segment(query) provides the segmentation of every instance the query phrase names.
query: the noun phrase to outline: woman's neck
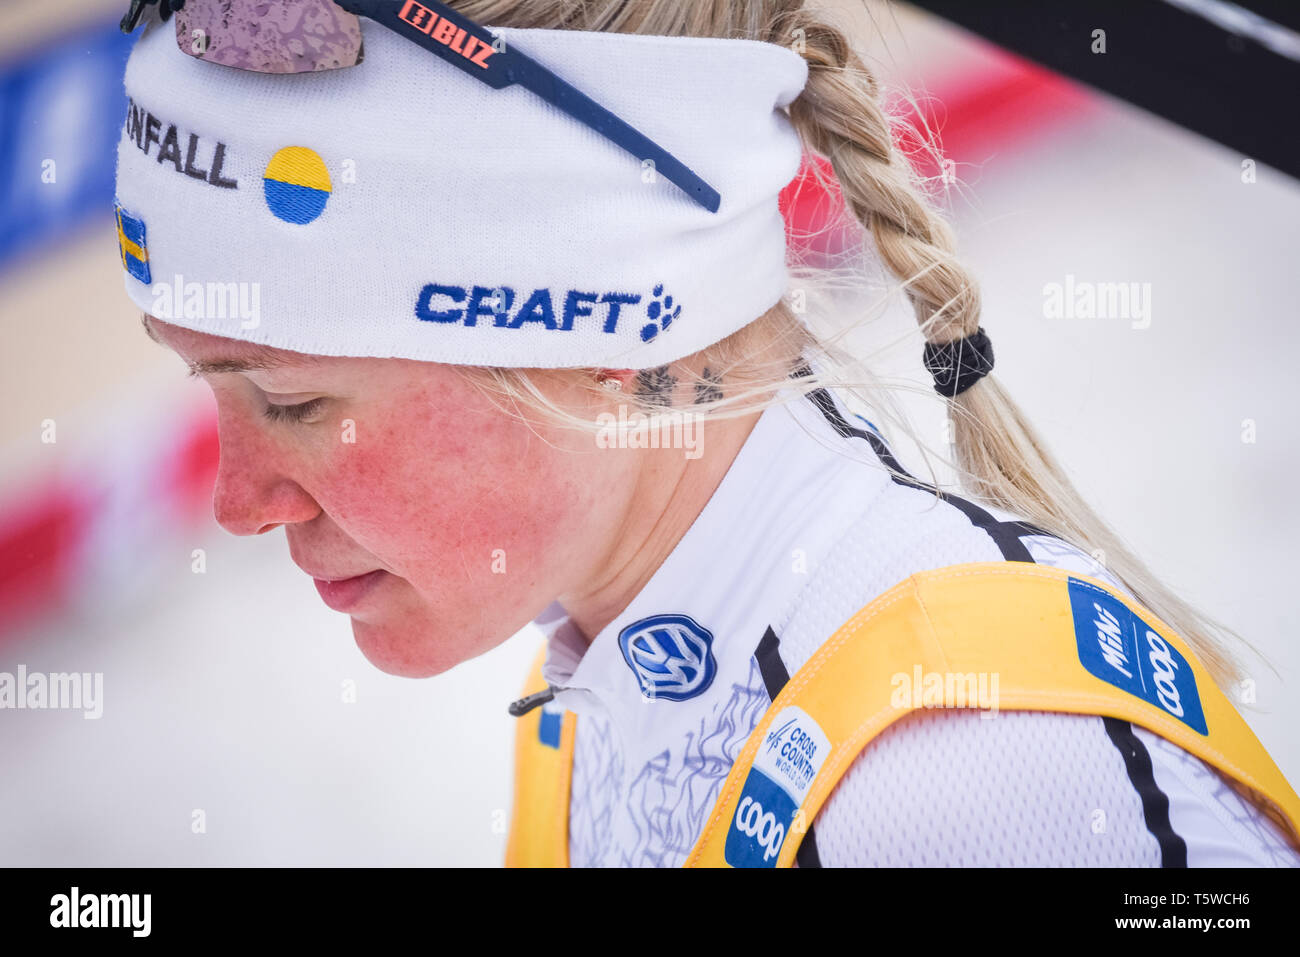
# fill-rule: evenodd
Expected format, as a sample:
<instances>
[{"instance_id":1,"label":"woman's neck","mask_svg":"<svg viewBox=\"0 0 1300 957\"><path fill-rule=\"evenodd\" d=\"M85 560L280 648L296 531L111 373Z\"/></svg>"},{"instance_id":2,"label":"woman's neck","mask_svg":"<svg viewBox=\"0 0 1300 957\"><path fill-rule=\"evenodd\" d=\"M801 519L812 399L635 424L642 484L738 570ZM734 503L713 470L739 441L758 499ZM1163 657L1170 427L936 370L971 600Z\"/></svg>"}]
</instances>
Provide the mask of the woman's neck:
<instances>
[{"instance_id":1,"label":"woman's neck","mask_svg":"<svg viewBox=\"0 0 1300 957\"><path fill-rule=\"evenodd\" d=\"M588 644L632 602L679 543L716 491L760 417L760 411L742 417L708 420L700 427L707 438L699 458L687 458L681 449L645 449L646 465L640 470L635 492L594 580L586 583L584 588L558 599Z\"/></svg>"}]
</instances>

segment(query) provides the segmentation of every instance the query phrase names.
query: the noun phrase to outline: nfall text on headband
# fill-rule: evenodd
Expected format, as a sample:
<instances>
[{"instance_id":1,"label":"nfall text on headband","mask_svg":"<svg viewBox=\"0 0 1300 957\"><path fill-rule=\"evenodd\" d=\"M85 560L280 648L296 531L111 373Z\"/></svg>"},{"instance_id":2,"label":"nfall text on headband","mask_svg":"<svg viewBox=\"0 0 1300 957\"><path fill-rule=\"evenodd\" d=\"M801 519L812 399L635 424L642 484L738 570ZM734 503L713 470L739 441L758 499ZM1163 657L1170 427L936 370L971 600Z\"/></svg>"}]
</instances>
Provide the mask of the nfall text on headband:
<instances>
[{"instance_id":1,"label":"nfall text on headband","mask_svg":"<svg viewBox=\"0 0 1300 957\"><path fill-rule=\"evenodd\" d=\"M807 61L788 47L760 41L478 25L431 0L140 0L123 20L125 30L145 23L124 72L128 106L117 153L117 222L127 292L143 311L184 328L308 354L402 358L476 366L652 368L705 349L761 316L787 293L786 229L777 198L798 172L803 147L785 109L807 84Z\"/></svg>"}]
</instances>

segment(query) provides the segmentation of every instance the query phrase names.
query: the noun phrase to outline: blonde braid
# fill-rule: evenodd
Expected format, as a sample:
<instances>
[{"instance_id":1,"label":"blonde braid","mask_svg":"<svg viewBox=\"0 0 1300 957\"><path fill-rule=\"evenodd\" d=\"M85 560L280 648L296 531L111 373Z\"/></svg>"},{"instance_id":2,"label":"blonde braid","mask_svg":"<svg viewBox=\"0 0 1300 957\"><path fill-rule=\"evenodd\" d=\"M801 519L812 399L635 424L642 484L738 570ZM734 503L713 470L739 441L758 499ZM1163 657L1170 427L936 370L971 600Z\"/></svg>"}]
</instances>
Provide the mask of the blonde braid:
<instances>
[{"instance_id":1,"label":"blonde braid","mask_svg":"<svg viewBox=\"0 0 1300 957\"><path fill-rule=\"evenodd\" d=\"M879 85L842 32L798 4L773 16L768 42L795 44L810 65L807 87L788 112L805 145L829 159L848 209L870 232L881 260L907 291L926 341L941 344L971 335L980 328L980 296L976 282L956 258L952 229L928 204L917 175L892 139L892 123L879 102ZM1092 552L1135 596L1183 635L1224 690L1241 679L1241 668L1218 635L1241 639L1197 611L1159 581L1081 497L1010 396L992 376L986 376L948 402L957 468L970 493L990 504L1021 516L1036 526Z\"/></svg>"}]
</instances>

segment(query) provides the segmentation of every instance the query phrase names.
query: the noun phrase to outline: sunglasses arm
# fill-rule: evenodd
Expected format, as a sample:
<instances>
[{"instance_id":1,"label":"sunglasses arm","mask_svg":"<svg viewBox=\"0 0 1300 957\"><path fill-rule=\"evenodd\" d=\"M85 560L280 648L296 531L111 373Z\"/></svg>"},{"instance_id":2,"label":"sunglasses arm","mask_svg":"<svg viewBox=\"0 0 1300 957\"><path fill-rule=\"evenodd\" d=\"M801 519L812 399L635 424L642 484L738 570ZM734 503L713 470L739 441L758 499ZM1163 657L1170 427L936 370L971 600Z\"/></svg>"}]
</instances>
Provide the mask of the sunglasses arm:
<instances>
[{"instance_id":1,"label":"sunglasses arm","mask_svg":"<svg viewBox=\"0 0 1300 957\"><path fill-rule=\"evenodd\" d=\"M497 90L518 83L642 161L651 160L653 168L708 211L716 213L720 205L720 194L680 161L623 120L531 58L475 22L433 0L335 0L338 6L349 12L372 19L416 43ZM444 19L451 27L441 26Z\"/></svg>"}]
</instances>

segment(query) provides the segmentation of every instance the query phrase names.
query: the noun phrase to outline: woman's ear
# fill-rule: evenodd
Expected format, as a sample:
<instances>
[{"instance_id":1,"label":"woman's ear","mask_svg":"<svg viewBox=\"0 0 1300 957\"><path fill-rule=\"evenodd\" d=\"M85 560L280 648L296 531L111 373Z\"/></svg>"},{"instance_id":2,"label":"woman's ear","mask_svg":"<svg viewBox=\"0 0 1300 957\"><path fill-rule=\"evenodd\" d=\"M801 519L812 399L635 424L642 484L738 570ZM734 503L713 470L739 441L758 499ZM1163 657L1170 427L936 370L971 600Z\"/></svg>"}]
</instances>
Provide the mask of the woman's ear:
<instances>
[{"instance_id":1,"label":"woman's ear","mask_svg":"<svg viewBox=\"0 0 1300 957\"><path fill-rule=\"evenodd\" d=\"M596 380L602 387L610 391L617 392L625 391L629 382L635 374L636 370L628 369L621 369L615 370L606 369L597 371Z\"/></svg>"}]
</instances>

